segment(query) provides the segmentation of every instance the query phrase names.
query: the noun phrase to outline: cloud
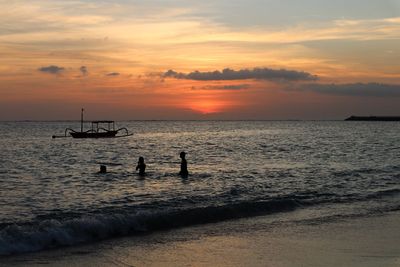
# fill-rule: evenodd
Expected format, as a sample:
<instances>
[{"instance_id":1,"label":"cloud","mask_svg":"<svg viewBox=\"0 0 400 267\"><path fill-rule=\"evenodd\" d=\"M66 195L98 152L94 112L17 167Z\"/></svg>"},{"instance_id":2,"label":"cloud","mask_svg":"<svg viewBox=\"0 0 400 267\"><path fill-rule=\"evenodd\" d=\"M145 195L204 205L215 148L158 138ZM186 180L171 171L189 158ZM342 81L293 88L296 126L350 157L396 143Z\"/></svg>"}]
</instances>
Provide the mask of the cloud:
<instances>
[{"instance_id":1,"label":"cloud","mask_svg":"<svg viewBox=\"0 0 400 267\"><path fill-rule=\"evenodd\" d=\"M89 75L88 74L88 70L86 66L81 66L80 69L79 69L83 76Z\"/></svg>"},{"instance_id":2,"label":"cloud","mask_svg":"<svg viewBox=\"0 0 400 267\"><path fill-rule=\"evenodd\" d=\"M62 67L57 66L53 65L49 65L51 66L43 67L39 68L38 71L54 74L57 74L63 71L65 69Z\"/></svg>"},{"instance_id":3,"label":"cloud","mask_svg":"<svg viewBox=\"0 0 400 267\"><path fill-rule=\"evenodd\" d=\"M282 81L313 81L318 79L318 77L309 73L300 71L281 69L277 70L266 68L243 69L237 71L227 68L221 71L203 72L196 71L188 73L181 73L171 70L169 70L163 74L163 77L168 78L183 79L204 81L217 80L239 80L252 79L259 80Z\"/></svg>"},{"instance_id":4,"label":"cloud","mask_svg":"<svg viewBox=\"0 0 400 267\"><path fill-rule=\"evenodd\" d=\"M118 76L121 74L117 72L110 72L112 73L107 73L106 76Z\"/></svg>"},{"instance_id":5,"label":"cloud","mask_svg":"<svg viewBox=\"0 0 400 267\"><path fill-rule=\"evenodd\" d=\"M251 86L248 84L239 84L235 85L211 85L199 87L196 87L194 86L190 89L195 90L225 90L229 91L231 90L233 91L238 90L242 90L247 89Z\"/></svg>"},{"instance_id":6,"label":"cloud","mask_svg":"<svg viewBox=\"0 0 400 267\"><path fill-rule=\"evenodd\" d=\"M302 85L296 89L297 88L291 88L290 90L312 91L319 93L336 95L353 96L378 97L400 97L400 85L394 84L370 83L361 83L339 84L324 84L315 83L311 84Z\"/></svg>"}]
</instances>

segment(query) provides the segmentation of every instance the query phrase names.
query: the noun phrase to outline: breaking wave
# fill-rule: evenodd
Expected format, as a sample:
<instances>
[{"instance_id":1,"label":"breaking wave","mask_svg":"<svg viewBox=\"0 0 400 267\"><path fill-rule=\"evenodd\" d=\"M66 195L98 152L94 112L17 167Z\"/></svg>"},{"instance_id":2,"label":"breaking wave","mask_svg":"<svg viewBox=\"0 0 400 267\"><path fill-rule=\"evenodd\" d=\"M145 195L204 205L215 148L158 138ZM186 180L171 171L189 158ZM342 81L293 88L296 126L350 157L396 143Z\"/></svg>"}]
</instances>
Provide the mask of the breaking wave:
<instances>
[{"instance_id":1,"label":"breaking wave","mask_svg":"<svg viewBox=\"0 0 400 267\"><path fill-rule=\"evenodd\" d=\"M119 236L130 235L137 233L150 232L159 230L215 222L230 219L294 210L302 205L298 201L290 199L253 202L245 202L220 206L215 206L178 210L151 212L147 212L108 214L103 214L87 215L75 218L60 219L59 215L55 217L57 219L48 219L33 223L4 225L0 231L0 255L6 255L37 251L45 249L91 242Z\"/></svg>"}]
</instances>

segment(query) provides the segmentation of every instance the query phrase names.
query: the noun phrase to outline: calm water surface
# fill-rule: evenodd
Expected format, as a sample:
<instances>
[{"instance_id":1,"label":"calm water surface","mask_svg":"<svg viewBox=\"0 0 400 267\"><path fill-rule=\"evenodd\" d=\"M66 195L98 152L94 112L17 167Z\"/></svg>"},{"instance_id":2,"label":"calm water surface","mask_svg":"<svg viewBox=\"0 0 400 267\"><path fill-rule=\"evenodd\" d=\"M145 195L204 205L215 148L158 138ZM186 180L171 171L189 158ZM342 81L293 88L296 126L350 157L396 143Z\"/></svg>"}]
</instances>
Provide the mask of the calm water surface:
<instances>
[{"instance_id":1,"label":"calm water surface","mask_svg":"<svg viewBox=\"0 0 400 267\"><path fill-rule=\"evenodd\" d=\"M83 140L69 138L51 139L52 134L63 134L66 127L79 129L79 122L0 122L0 255L45 249L65 245L70 245L139 232L204 223L228 219L302 209L311 211L304 217L328 218L332 217L375 214L400 209L400 123L396 122L212 122L137 121L117 123L135 133L131 137L111 139ZM179 151L186 151L190 175L186 180L179 177ZM147 166L147 176L142 180L134 171L139 156L144 156ZM99 164L107 164L108 174L98 174Z\"/></svg>"}]
</instances>

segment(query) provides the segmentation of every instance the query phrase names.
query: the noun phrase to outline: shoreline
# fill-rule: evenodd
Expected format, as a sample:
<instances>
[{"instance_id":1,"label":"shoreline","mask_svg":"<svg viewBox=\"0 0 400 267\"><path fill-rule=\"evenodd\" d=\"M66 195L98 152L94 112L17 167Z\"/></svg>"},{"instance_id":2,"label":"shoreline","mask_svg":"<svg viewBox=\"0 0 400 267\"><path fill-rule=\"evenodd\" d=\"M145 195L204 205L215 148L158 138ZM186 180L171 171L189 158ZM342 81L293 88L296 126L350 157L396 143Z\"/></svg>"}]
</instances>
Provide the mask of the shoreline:
<instances>
[{"instance_id":1,"label":"shoreline","mask_svg":"<svg viewBox=\"0 0 400 267\"><path fill-rule=\"evenodd\" d=\"M316 220L292 220L302 215L295 211L281 214L247 218L175 229L137 236L118 238L97 243L4 257L0 258L0 266L86 266L90 265L99 266L271 266L278 267L301 266L399 266L400 262L400 212L392 212L379 216L369 216L343 219L321 223Z\"/></svg>"}]
</instances>

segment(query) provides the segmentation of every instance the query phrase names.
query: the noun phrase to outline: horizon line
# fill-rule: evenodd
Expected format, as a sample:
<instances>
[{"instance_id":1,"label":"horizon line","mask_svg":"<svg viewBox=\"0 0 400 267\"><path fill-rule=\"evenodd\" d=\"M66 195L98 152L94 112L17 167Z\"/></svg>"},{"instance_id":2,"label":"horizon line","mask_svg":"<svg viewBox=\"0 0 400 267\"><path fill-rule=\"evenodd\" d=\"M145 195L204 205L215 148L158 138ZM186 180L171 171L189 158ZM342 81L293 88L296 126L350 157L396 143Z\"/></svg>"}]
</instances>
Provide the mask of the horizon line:
<instances>
[{"instance_id":1,"label":"horizon line","mask_svg":"<svg viewBox=\"0 0 400 267\"><path fill-rule=\"evenodd\" d=\"M139 121L137 122L144 121L180 121L184 122L197 121L201 122L204 121L343 121L346 119L124 119L120 120L112 120L116 122L125 121L132 121L130 122ZM61 120L55 120L27 119L23 119L19 120L0 120L0 122L79 122L81 121L76 119L72 120L67 120L69 119ZM94 121L92 120L84 120L84 122L88 123Z\"/></svg>"}]
</instances>

